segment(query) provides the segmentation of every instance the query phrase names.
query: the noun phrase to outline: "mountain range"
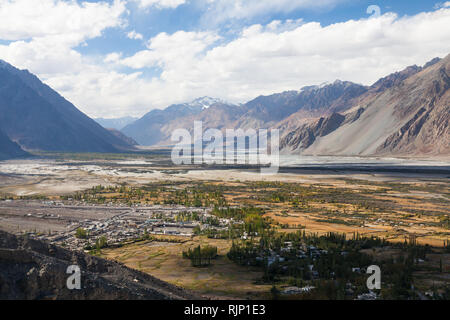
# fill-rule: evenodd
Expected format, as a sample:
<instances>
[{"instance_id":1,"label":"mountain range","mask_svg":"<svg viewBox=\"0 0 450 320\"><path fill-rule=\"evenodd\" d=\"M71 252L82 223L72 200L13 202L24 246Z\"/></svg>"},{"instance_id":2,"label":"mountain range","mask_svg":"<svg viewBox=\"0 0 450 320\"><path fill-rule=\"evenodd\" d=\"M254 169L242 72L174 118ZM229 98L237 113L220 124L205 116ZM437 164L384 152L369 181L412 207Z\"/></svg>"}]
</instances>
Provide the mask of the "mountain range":
<instances>
[{"instance_id":1,"label":"mountain range","mask_svg":"<svg viewBox=\"0 0 450 320\"><path fill-rule=\"evenodd\" d=\"M0 159L22 157L35 150L71 152L123 152L135 150L136 143L146 146L166 146L174 143L169 139L175 129L184 128L193 131L194 121L202 121L204 130L209 128L226 129L280 129L282 153L309 155L406 156L450 157L450 100L449 93L450 55L443 59L435 58L422 67L412 66L383 78L368 86L337 80L333 82L265 96L260 96L244 104L232 104L219 99L203 97L190 102L172 105L163 110L153 110L131 123L134 118L108 119L98 119L107 129L80 111L73 105L27 70L20 70L0 60Z\"/></svg>"},{"instance_id":2,"label":"mountain range","mask_svg":"<svg viewBox=\"0 0 450 320\"><path fill-rule=\"evenodd\" d=\"M443 59L435 58L422 67L412 66L382 78L369 87L350 82L338 80L320 85L304 87L299 90L258 97L244 104L237 105L211 98L201 98L188 103L172 105L165 109L151 111L138 120L126 126L122 131L142 145L169 145L174 143L169 140L174 129L183 128L193 131L193 121L202 121L204 129L210 128L225 129L244 129L276 128L280 130L282 152L309 155L350 155L367 156L371 155L420 156L450 156L449 116L449 77L450 55Z\"/></svg>"}]
</instances>

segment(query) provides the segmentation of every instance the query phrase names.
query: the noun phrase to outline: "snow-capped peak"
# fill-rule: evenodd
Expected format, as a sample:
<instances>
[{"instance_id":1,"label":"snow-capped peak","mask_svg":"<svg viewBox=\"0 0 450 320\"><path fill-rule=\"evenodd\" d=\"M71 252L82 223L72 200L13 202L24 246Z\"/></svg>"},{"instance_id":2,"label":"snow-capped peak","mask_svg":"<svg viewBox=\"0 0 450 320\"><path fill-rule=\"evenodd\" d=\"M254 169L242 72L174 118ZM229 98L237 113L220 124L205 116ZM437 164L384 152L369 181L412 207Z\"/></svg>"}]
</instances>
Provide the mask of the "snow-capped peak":
<instances>
[{"instance_id":1,"label":"snow-capped peak","mask_svg":"<svg viewBox=\"0 0 450 320\"><path fill-rule=\"evenodd\" d=\"M203 108L204 109L208 108L213 105L217 103L223 103L223 101L219 99L205 96L205 97L198 98L192 101L189 105L198 107L199 106Z\"/></svg>"}]
</instances>

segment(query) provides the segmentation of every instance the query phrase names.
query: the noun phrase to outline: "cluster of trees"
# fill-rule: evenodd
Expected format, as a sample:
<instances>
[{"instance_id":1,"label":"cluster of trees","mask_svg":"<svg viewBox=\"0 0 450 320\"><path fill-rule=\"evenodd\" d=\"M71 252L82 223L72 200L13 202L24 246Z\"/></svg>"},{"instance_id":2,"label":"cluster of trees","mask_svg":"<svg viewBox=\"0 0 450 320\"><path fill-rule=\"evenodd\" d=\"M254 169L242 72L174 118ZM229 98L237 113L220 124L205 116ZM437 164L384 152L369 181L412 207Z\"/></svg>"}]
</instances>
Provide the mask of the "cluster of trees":
<instances>
[{"instance_id":1,"label":"cluster of trees","mask_svg":"<svg viewBox=\"0 0 450 320\"><path fill-rule=\"evenodd\" d=\"M205 235L209 238L220 239L237 239L242 237L255 238L271 229L273 221L269 218L264 216L264 210L260 208L254 207L235 208L227 207L220 208L216 206L211 213L217 217L210 220L203 221L213 226L219 226L219 222L218 218L227 219L234 219L229 224L226 230L218 230L214 228L204 228L202 231L201 228L195 228L194 233L198 235Z\"/></svg>"},{"instance_id":2,"label":"cluster of trees","mask_svg":"<svg viewBox=\"0 0 450 320\"><path fill-rule=\"evenodd\" d=\"M77 192L71 196L63 196L62 199L65 200L72 198L79 201L83 200L92 203L102 204L106 202L106 201L127 203L129 205L140 202L144 200L149 200L146 193L143 189L136 187L131 187L124 184L118 186L110 186L106 187L101 185L95 186L90 189L86 190L82 192Z\"/></svg>"},{"instance_id":3,"label":"cluster of trees","mask_svg":"<svg viewBox=\"0 0 450 320\"><path fill-rule=\"evenodd\" d=\"M365 285L366 278L365 268L374 264L380 266L383 271L383 287L382 294L384 298L391 299L416 297L412 288L413 280L412 274L418 267L417 262L419 258L423 260L430 247L407 243L393 244L376 237L364 237L356 233L349 239L345 234L329 233L325 235L311 234L301 231L294 233L265 233L257 240L234 241L228 255L229 259L239 264L259 267L265 272L261 280L265 283L276 283L284 279L302 285L311 285L317 288L321 295L326 295L330 298L344 298L349 293L346 284L351 283L355 286L351 291L351 299L358 294L368 291ZM360 250L380 248L385 246L395 247L401 249L399 256L387 258L382 260L375 260L374 256Z\"/></svg>"},{"instance_id":4,"label":"cluster of trees","mask_svg":"<svg viewBox=\"0 0 450 320\"><path fill-rule=\"evenodd\" d=\"M101 249L108 247L108 242L106 237L104 236L99 236L101 237L97 238L94 245L91 245L89 242L84 248L84 250L89 250L89 253L92 255L98 255L101 253Z\"/></svg>"},{"instance_id":5,"label":"cluster of trees","mask_svg":"<svg viewBox=\"0 0 450 320\"><path fill-rule=\"evenodd\" d=\"M173 220L176 222L200 221L205 224L207 224L211 226L219 226L220 222L218 218L213 216L211 216L205 217L196 212L182 212L178 214L177 214Z\"/></svg>"},{"instance_id":6,"label":"cluster of trees","mask_svg":"<svg viewBox=\"0 0 450 320\"><path fill-rule=\"evenodd\" d=\"M185 212L180 212L180 213L176 215L175 220L177 222L181 222L196 221L200 221L201 219L201 217L199 213L197 212L191 212L183 211Z\"/></svg>"},{"instance_id":7,"label":"cluster of trees","mask_svg":"<svg viewBox=\"0 0 450 320\"><path fill-rule=\"evenodd\" d=\"M164 193L164 197L163 204L174 204L183 205L189 207L211 207L217 205L222 206L226 205L226 201L223 195L222 187L208 184L198 184L198 185L186 187L182 189L177 189L167 188L163 189Z\"/></svg>"},{"instance_id":8,"label":"cluster of trees","mask_svg":"<svg viewBox=\"0 0 450 320\"><path fill-rule=\"evenodd\" d=\"M170 187L167 187L163 184L153 184L142 187L132 187L124 185L116 187L112 187L96 186L84 192L79 192L72 196L76 200L83 200L95 203L104 203L107 199L104 195L110 194L108 199L114 202L120 201L125 202L130 205L135 203L139 203L143 201L148 202L168 204L175 204L184 205L188 207L211 207L215 205L222 206L226 206L226 201L221 190L220 186L216 186L207 184L201 184L184 188L181 190Z\"/></svg>"},{"instance_id":9,"label":"cluster of trees","mask_svg":"<svg viewBox=\"0 0 450 320\"><path fill-rule=\"evenodd\" d=\"M192 266L196 267L200 267L207 266L211 265L211 260L217 258L218 252L217 247L207 245L207 246L203 247L199 246L192 249L189 248L188 251L183 251L183 258L191 260Z\"/></svg>"}]
</instances>

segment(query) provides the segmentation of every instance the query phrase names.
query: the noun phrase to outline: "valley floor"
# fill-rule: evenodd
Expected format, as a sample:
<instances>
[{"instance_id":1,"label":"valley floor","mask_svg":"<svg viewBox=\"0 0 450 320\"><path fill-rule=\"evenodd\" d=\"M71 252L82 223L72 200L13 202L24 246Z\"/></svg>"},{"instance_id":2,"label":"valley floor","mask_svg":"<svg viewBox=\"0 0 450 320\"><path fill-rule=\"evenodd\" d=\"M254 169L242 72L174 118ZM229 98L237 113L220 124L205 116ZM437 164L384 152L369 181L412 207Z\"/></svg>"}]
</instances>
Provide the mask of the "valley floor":
<instances>
[{"instance_id":1,"label":"valley floor","mask_svg":"<svg viewBox=\"0 0 450 320\"><path fill-rule=\"evenodd\" d=\"M58 155L55 159L11 161L0 162L0 228L13 233L24 233L76 250L92 250L99 237L104 237L110 246L94 250L90 253L115 260L169 282L195 291L211 298L269 298L272 285L257 280L263 276L260 268L238 265L227 257L232 241L223 237L230 219L220 218L212 224L211 219L216 219L214 208L259 208L277 232L286 233L305 232L310 234L325 235L331 232L352 236L356 234L367 237L375 236L396 243L412 242L436 248L424 261L425 271L416 272L417 282L426 287L430 283L449 283L449 257L442 249L450 239L450 198L449 167L441 162L434 172L428 165L422 170L367 170L350 166L338 168L283 168L277 175L263 176L255 168L185 166L175 167L164 156L149 156L138 159L124 155L112 155L105 157L94 155ZM190 248L207 244L218 248L218 257L209 267L197 268L191 266L190 261L182 258L182 253ZM87 240L76 236L78 228L88 231ZM444 274L435 273L439 263L443 263ZM280 288L287 287L288 283L281 283ZM387 254L384 248L379 254Z\"/></svg>"}]
</instances>

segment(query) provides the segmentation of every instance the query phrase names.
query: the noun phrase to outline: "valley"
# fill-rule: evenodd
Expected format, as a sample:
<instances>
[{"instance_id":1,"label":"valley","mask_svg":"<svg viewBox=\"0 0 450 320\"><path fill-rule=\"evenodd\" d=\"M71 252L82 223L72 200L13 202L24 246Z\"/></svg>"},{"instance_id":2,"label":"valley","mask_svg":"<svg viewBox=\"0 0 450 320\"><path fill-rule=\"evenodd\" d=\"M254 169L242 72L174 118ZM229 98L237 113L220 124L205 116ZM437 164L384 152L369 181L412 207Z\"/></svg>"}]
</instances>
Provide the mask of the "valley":
<instances>
[{"instance_id":1,"label":"valley","mask_svg":"<svg viewBox=\"0 0 450 320\"><path fill-rule=\"evenodd\" d=\"M271 299L273 285L282 292L326 282L327 276L306 280L305 276L286 276L281 274L274 279L262 281L265 269L253 260L246 266L233 261L229 254L233 246L239 243L256 245L261 235L267 233L271 242L278 237L305 237L306 244L318 237L332 241L331 235L343 235L350 241L355 238L385 240L366 252L383 257L388 257L405 254L411 244L425 250L420 259L427 268L417 267L414 274L423 292L429 291L430 278L442 291L448 284L448 256L445 252L450 240L449 210L450 196L449 172L445 162L421 163L417 161L401 166L402 160L380 159L377 166L369 166L370 160L361 159L359 164L347 160L338 167L323 162L323 170L317 169L321 159L294 163L290 156L280 161L291 165L281 167L279 174L262 176L256 168L248 167L189 165L173 166L166 155L156 152L148 155L53 154L54 158L0 162L0 171L3 177L0 183L0 225L3 230L50 242L75 251L82 251L116 261L166 281L214 299L250 298ZM196 268L182 257L182 252L200 245L217 247L218 256L208 267ZM246 231L247 219L257 219L247 223L265 226L257 233ZM441 258L444 273L436 273ZM384 160L386 164L395 165L395 169L380 165ZM301 295L296 298L308 298L311 293ZM282 294L286 299L292 294ZM319 289L316 299L322 294Z\"/></svg>"},{"instance_id":2,"label":"valley","mask_svg":"<svg viewBox=\"0 0 450 320\"><path fill-rule=\"evenodd\" d=\"M118 307L121 300L159 300L141 306L174 318L203 316L272 319L287 311L300 312L308 308L301 300L450 300L450 39L450 1L346 1L113 0L0 0L0 211L0 300L113 300ZM313 306L310 310L337 313L337 309ZM346 316L350 311L342 304Z\"/></svg>"}]
</instances>

